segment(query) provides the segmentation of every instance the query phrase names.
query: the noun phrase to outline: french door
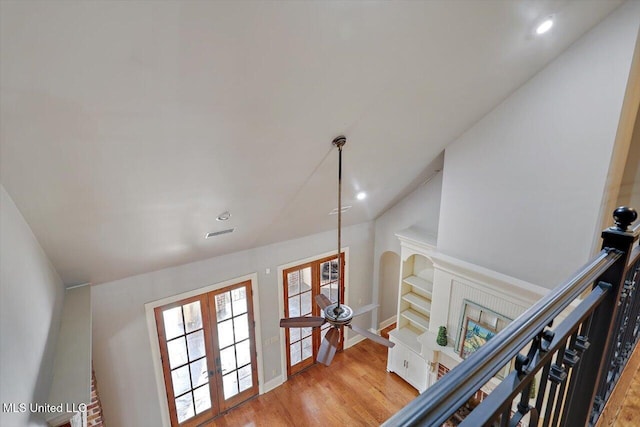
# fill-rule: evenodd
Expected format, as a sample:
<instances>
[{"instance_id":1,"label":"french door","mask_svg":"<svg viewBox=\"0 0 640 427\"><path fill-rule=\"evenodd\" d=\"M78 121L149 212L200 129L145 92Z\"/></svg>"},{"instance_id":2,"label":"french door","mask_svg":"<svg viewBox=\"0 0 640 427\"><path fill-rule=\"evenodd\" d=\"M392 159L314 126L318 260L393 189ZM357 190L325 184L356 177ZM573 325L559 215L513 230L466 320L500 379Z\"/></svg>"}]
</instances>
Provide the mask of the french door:
<instances>
[{"instance_id":1,"label":"french door","mask_svg":"<svg viewBox=\"0 0 640 427\"><path fill-rule=\"evenodd\" d=\"M258 388L251 282L247 281L221 289L155 308L155 315L170 416L172 426L197 426L259 393Z\"/></svg>"},{"instance_id":2,"label":"french door","mask_svg":"<svg viewBox=\"0 0 640 427\"><path fill-rule=\"evenodd\" d=\"M285 317L312 316L323 316L322 311L315 302L315 296L321 293L325 295L333 302L337 301L339 291L341 300L344 301L344 253L341 253L342 271L343 271L341 283L338 283L338 259L336 255L288 268L283 271L284 297ZM286 328L285 333L287 353L287 375L291 376L314 364L322 340L330 327L327 322L320 328ZM341 350L343 345L341 340L337 350Z\"/></svg>"}]
</instances>

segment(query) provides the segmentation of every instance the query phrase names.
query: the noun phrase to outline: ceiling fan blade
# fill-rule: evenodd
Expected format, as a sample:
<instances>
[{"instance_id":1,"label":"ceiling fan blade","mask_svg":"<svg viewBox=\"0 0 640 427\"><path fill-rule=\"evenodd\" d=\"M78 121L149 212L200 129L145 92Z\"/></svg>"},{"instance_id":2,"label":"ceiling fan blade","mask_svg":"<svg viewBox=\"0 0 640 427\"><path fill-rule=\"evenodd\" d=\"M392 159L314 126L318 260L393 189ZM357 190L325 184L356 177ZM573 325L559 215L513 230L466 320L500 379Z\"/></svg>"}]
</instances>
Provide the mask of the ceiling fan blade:
<instances>
[{"instance_id":1,"label":"ceiling fan blade","mask_svg":"<svg viewBox=\"0 0 640 427\"><path fill-rule=\"evenodd\" d=\"M353 315L353 317L359 316L376 308L380 305L377 304L369 304L354 310Z\"/></svg>"},{"instance_id":2,"label":"ceiling fan blade","mask_svg":"<svg viewBox=\"0 0 640 427\"><path fill-rule=\"evenodd\" d=\"M325 336L321 344L316 360L319 363L329 366L335 355L339 341L340 333L338 329L331 327Z\"/></svg>"},{"instance_id":3,"label":"ceiling fan blade","mask_svg":"<svg viewBox=\"0 0 640 427\"><path fill-rule=\"evenodd\" d=\"M323 294L319 294L315 296L315 300L318 306L323 310L328 306L332 304L331 300L325 295Z\"/></svg>"},{"instance_id":4,"label":"ceiling fan blade","mask_svg":"<svg viewBox=\"0 0 640 427\"><path fill-rule=\"evenodd\" d=\"M371 340L390 348L395 346L396 344L380 336L369 331L354 325L349 324L347 326L357 333Z\"/></svg>"},{"instance_id":5,"label":"ceiling fan blade","mask_svg":"<svg viewBox=\"0 0 640 427\"><path fill-rule=\"evenodd\" d=\"M300 317L284 318L280 320L280 326L285 328L300 327L317 327L322 325L326 322L325 318L321 317L314 317Z\"/></svg>"}]
</instances>

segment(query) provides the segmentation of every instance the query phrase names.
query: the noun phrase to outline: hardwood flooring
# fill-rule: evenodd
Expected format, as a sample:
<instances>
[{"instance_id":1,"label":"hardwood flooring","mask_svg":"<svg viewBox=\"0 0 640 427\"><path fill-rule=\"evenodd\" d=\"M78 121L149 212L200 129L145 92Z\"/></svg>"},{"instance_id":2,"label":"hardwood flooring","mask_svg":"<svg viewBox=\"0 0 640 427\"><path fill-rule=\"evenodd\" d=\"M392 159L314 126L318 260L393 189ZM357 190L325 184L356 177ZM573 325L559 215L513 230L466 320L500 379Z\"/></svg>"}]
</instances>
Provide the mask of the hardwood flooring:
<instances>
[{"instance_id":1,"label":"hardwood flooring","mask_svg":"<svg viewBox=\"0 0 640 427\"><path fill-rule=\"evenodd\" d=\"M386 372L387 348L369 340L365 340L336 355L330 367L315 365L295 376L276 389L250 400L212 421L209 426L231 427L286 426L306 427L319 426L375 426L379 425L417 396L418 392L396 375Z\"/></svg>"},{"instance_id":2,"label":"hardwood flooring","mask_svg":"<svg viewBox=\"0 0 640 427\"><path fill-rule=\"evenodd\" d=\"M635 373L625 397L619 414L614 425L620 427L636 427L640 426L640 368Z\"/></svg>"}]
</instances>

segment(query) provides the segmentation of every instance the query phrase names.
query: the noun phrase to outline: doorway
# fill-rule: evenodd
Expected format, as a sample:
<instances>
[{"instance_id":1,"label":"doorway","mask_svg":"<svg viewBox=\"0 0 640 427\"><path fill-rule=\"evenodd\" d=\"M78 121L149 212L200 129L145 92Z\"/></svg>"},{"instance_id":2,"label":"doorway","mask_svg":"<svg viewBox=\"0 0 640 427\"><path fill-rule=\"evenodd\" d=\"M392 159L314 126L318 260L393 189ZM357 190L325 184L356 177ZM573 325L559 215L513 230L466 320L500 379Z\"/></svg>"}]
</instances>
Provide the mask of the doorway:
<instances>
[{"instance_id":1,"label":"doorway","mask_svg":"<svg viewBox=\"0 0 640 427\"><path fill-rule=\"evenodd\" d=\"M154 308L170 421L172 426L196 426L217 416L221 413L258 394L258 381L251 281L245 281Z\"/></svg>"},{"instance_id":2,"label":"doorway","mask_svg":"<svg viewBox=\"0 0 640 427\"><path fill-rule=\"evenodd\" d=\"M344 274L338 284L338 257L334 255L300 264L283 270L284 299L285 317L312 316L323 316L322 311L315 302L315 296L321 293L328 297L331 301L337 301L339 291L341 299L344 303ZM286 328L285 333L287 360L287 375L290 377L314 364L321 342L331 325L327 323L319 328ZM342 272L344 273L345 263L344 253L341 253ZM343 349L343 340L341 339L338 350ZM340 334L344 336L341 327Z\"/></svg>"}]
</instances>

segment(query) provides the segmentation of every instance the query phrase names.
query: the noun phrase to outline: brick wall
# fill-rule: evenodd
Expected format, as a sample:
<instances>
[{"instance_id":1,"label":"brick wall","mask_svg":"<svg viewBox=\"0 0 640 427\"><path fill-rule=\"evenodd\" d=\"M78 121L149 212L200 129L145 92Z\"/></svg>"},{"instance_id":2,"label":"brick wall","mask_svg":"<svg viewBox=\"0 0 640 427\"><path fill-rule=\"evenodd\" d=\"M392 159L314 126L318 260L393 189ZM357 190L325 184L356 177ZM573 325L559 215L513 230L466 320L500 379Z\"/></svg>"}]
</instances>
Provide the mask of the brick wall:
<instances>
[{"instance_id":1,"label":"brick wall","mask_svg":"<svg viewBox=\"0 0 640 427\"><path fill-rule=\"evenodd\" d=\"M96 380L95 377L95 372L92 371L91 392L91 402L87 409L87 427L104 427L104 425L102 409L98 393Z\"/></svg>"}]
</instances>

